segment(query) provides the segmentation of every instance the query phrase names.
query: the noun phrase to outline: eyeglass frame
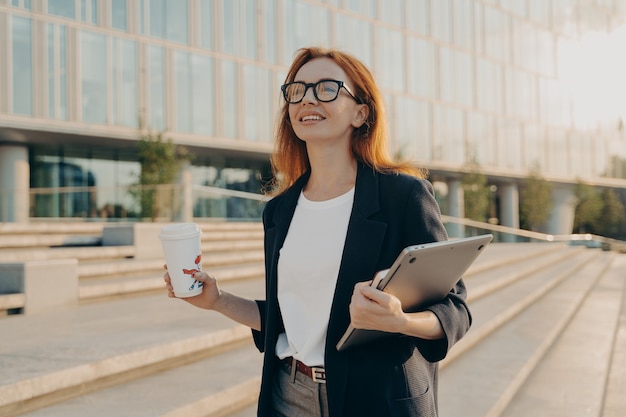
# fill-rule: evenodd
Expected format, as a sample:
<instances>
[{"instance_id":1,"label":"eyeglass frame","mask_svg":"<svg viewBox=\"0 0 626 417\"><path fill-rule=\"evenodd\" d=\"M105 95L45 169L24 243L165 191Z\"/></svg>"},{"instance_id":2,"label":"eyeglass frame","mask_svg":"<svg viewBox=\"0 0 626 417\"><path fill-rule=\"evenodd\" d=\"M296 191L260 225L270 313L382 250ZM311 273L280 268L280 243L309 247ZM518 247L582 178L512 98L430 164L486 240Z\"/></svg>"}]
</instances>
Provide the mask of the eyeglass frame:
<instances>
[{"instance_id":1,"label":"eyeglass frame","mask_svg":"<svg viewBox=\"0 0 626 417\"><path fill-rule=\"evenodd\" d=\"M330 79L323 79L313 83L307 83L300 81L293 81L282 85L281 90L283 94L283 97L288 104L297 104L301 102L304 98L309 88L313 87L313 92L315 99L321 102L325 103L335 101L339 96L342 87L348 92L348 93L356 102L358 104L364 104L361 100L355 96L345 83L346 82L338 80ZM333 99L329 100L323 100L318 97L317 93L316 88L319 84L325 82L333 82L338 85L337 94ZM286 89L290 86L295 84L299 84L304 86L304 92L301 99L297 101L288 101Z\"/></svg>"}]
</instances>

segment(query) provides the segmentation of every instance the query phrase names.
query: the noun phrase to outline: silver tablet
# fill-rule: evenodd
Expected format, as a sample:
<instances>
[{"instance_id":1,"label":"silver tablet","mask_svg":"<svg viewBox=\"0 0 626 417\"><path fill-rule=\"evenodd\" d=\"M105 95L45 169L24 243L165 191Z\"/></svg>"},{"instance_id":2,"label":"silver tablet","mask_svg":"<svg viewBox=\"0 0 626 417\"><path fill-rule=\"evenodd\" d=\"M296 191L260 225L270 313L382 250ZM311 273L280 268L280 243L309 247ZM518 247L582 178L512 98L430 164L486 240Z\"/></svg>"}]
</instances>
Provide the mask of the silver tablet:
<instances>
[{"instance_id":1,"label":"silver tablet","mask_svg":"<svg viewBox=\"0 0 626 417\"><path fill-rule=\"evenodd\" d=\"M493 238L492 234L477 236L410 246L403 250L389 269L378 272L371 283L380 290L387 292L397 297L400 301L404 311L417 311L421 308L445 298L449 292L457 283L486 246ZM351 324L335 347L340 351L350 347L390 335L390 333L372 330L354 329Z\"/></svg>"}]
</instances>

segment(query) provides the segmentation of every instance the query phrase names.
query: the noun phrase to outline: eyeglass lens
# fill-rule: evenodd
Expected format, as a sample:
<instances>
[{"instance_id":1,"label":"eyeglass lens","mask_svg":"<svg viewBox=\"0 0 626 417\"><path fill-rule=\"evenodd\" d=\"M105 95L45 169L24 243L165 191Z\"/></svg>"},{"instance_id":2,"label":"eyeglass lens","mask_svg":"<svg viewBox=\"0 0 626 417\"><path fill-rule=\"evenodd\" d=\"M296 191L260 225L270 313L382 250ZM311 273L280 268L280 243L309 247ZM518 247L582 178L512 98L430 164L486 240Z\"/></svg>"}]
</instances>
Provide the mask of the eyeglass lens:
<instances>
[{"instance_id":1,"label":"eyeglass lens","mask_svg":"<svg viewBox=\"0 0 626 417\"><path fill-rule=\"evenodd\" d=\"M341 86L340 82L332 80L323 80L313 84L307 84L300 82L295 82L285 85L284 92L285 99L290 103L296 103L300 101L304 98L306 91L309 87L313 87L314 96L318 101L326 102L335 100L338 96Z\"/></svg>"}]
</instances>

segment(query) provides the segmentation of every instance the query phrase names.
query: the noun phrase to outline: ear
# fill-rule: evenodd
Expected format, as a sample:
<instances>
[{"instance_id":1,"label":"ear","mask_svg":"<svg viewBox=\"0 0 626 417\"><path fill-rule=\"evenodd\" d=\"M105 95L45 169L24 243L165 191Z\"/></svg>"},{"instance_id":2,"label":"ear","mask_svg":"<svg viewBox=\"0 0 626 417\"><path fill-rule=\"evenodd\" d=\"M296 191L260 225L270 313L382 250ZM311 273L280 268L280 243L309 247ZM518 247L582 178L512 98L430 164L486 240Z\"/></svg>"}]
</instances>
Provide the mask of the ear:
<instances>
[{"instance_id":1,"label":"ear","mask_svg":"<svg viewBox=\"0 0 626 417\"><path fill-rule=\"evenodd\" d=\"M360 104L362 105L358 105L355 115L352 122L352 126L355 128L359 128L360 127L366 122L369 115L369 107L365 104Z\"/></svg>"}]
</instances>

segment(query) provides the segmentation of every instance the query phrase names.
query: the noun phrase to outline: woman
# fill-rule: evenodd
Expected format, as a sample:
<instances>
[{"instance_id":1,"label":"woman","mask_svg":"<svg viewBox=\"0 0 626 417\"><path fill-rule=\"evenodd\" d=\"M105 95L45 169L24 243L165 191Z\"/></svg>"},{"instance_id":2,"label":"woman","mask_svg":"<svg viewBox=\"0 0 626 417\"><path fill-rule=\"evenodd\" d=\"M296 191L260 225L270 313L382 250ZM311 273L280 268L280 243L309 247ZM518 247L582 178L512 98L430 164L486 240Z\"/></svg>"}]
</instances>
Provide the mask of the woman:
<instances>
[{"instance_id":1,"label":"woman","mask_svg":"<svg viewBox=\"0 0 626 417\"><path fill-rule=\"evenodd\" d=\"M285 99L278 127L276 147L272 160L275 175L274 198L267 203L263 214L266 279L266 300L252 301L221 291L215 279L204 272L197 273L195 278L206 283L202 294L186 300L196 306L217 311L251 328L256 346L264 355L261 389L258 406L258 416L436 416L438 363L469 329L471 322L463 281L459 282L446 298L422 311L404 313L397 298L368 286L376 271L388 268L405 246L447 239L431 184L412 165L392 162L387 152L387 133L382 97L369 70L357 59L340 51L309 48L299 51L281 88ZM339 352L335 346L350 323L357 328L382 330L396 335ZM170 297L174 297L167 273L165 277Z\"/></svg>"}]
</instances>

